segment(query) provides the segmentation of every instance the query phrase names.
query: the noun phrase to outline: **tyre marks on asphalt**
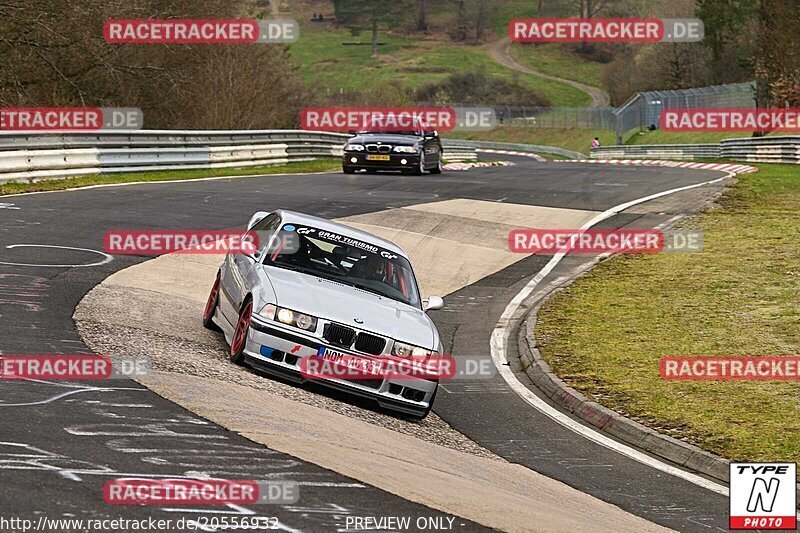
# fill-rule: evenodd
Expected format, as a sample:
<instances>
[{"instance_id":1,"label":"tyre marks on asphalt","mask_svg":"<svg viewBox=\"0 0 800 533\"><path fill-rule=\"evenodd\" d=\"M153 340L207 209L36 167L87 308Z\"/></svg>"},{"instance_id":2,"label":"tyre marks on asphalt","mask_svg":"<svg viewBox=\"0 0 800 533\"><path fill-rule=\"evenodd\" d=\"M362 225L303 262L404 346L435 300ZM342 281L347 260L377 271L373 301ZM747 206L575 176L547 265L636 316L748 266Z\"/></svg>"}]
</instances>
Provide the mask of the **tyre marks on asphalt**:
<instances>
[{"instance_id":1,"label":"tyre marks on asphalt","mask_svg":"<svg viewBox=\"0 0 800 533\"><path fill-rule=\"evenodd\" d=\"M206 515L278 517L278 530L291 531L335 530L342 527L347 516L383 515L432 516L446 519L444 515L413 503L403 501L359 482L323 469L286 454L256 444L186 411L166 410L167 402L137 384L127 388L118 383L107 382L94 387L72 386L87 395L52 397L45 403L25 402L0 404L4 420L17 428L17 433L0 438L0 470L5 481L14 485L16 491L3 497L19 514L34 490L38 501L63 502L65 491L70 494L69 501L84 501L79 515L83 518L106 518L120 515L130 519L181 517ZM302 505L280 506L209 505L184 508L177 506L140 506L110 507L101 503L104 483L113 479L207 479L211 478L289 481L299 484ZM46 421L53 417L65 420L64 430L70 439L53 439L46 445L31 442L49 442L40 432L47 431ZM70 506L48 512L48 518L75 515ZM22 422L31 412L34 408L39 423L32 425ZM477 525L462 520L464 531L482 530ZM53 383L42 382L35 384L52 390ZM4 399L15 391L4 388ZM31 397L30 389L16 391ZM200 530L215 531L220 528L206 527Z\"/></svg>"}]
</instances>

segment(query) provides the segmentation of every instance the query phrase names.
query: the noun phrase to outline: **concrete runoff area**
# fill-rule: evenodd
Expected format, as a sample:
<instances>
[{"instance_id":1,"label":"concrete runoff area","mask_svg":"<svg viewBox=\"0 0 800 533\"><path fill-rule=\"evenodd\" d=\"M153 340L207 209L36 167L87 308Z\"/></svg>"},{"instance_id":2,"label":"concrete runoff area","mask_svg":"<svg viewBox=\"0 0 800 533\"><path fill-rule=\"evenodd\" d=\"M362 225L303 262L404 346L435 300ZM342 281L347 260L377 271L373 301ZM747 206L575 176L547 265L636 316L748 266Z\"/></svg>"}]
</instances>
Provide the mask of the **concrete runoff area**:
<instances>
[{"instance_id":1,"label":"concrete runoff area","mask_svg":"<svg viewBox=\"0 0 800 533\"><path fill-rule=\"evenodd\" d=\"M375 486L402 497L498 529L508 531L656 531L665 529L562 483L489 454L441 422L434 422L444 443L421 439L409 432L286 397L216 377L197 376L177 366L176 371L160 371L161 365L172 368L163 358L182 358L186 348L174 346L150 354L157 370L139 381L160 395L251 440ZM420 278L423 294L448 294L507 267L523 257L506 251L508 228L531 226L562 228L578 227L595 213L591 211L547 208L471 200L452 200L348 217L338 220L393 240L407 251ZM185 337L185 327L199 327L199 318L221 256L170 254L121 270L93 289L77 308L75 318L83 338L92 348L109 348L110 340L94 337L99 332L125 331L128 339L117 350L137 342L130 335ZM225 360L220 336L209 333L202 338L219 357L208 364L233 366ZM136 318L137 331L129 329L132 315ZM459 442L467 448L464 452L451 442ZM153 300L162 300L163 306L153 306Z\"/></svg>"}]
</instances>

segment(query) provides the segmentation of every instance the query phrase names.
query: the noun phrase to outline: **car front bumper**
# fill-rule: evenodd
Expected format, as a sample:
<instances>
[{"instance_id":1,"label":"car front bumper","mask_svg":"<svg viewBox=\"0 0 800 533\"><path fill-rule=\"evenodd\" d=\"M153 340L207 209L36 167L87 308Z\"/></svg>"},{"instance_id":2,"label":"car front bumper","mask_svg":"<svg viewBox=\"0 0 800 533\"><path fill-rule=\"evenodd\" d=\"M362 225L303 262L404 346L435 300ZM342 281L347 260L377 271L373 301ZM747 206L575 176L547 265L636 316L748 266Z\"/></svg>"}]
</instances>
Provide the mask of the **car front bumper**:
<instances>
[{"instance_id":1,"label":"car front bumper","mask_svg":"<svg viewBox=\"0 0 800 533\"><path fill-rule=\"evenodd\" d=\"M301 374L301 359L307 357L317 357L319 347L329 345L317 338L283 328L273 322L263 322L253 317L244 353L249 364L258 370L277 375L296 383L312 382L374 400L382 407L412 415L418 415L428 408L438 386L438 382L410 376L399 378L388 378L381 380L351 380L327 378L313 378ZM365 358L374 357L348 351L354 355Z\"/></svg>"},{"instance_id":2,"label":"car front bumper","mask_svg":"<svg viewBox=\"0 0 800 533\"><path fill-rule=\"evenodd\" d=\"M368 156L380 155L382 154L369 154L361 152L346 152L343 157L342 162L344 166L355 168L365 168L381 170L409 170L417 168L420 162L420 153L410 154L407 153L403 154L396 153L388 154L389 160L376 160L368 159Z\"/></svg>"}]
</instances>

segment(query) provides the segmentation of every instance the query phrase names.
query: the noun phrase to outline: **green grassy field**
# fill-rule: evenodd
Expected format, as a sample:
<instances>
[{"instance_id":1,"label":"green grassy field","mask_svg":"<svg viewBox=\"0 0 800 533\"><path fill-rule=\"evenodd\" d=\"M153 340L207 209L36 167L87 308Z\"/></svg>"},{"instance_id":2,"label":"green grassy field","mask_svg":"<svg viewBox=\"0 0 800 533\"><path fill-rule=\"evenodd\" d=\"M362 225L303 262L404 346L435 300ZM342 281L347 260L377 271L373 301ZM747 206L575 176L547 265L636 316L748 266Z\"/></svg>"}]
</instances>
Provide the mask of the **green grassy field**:
<instances>
[{"instance_id":1,"label":"green grassy field","mask_svg":"<svg viewBox=\"0 0 800 533\"><path fill-rule=\"evenodd\" d=\"M660 378L659 361L663 356L798 355L800 351L800 283L800 169L787 165L760 165L760 172L741 176L737 185L723 197L719 207L689 220L684 227L704 231L704 252L619 256L605 262L548 301L538 316L537 337L542 354L558 375L596 401L659 430L684 439L726 457L745 460L794 461L800 460L800 384L794 382L668 381Z\"/></svg>"},{"instance_id":2,"label":"green grassy field","mask_svg":"<svg viewBox=\"0 0 800 533\"><path fill-rule=\"evenodd\" d=\"M209 169L167 170L157 171L94 175L42 181L31 183L10 183L0 184L0 195L16 194L29 192L61 190L95 185L152 181L189 180L210 177L289 173L322 172L341 168L341 162L337 159L321 159L313 161L295 162L284 165L269 165L252 167Z\"/></svg>"},{"instance_id":3,"label":"green grassy field","mask_svg":"<svg viewBox=\"0 0 800 533\"><path fill-rule=\"evenodd\" d=\"M600 88L604 87L603 77L604 65L597 62L586 60L572 50L570 45L551 44L537 45L529 45L513 44L511 50L511 55L520 63L540 72L579 82L588 85Z\"/></svg>"},{"instance_id":4,"label":"green grassy field","mask_svg":"<svg viewBox=\"0 0 800 533\"><path fill-rule=\"evenodd\" d=\"M415 88L428 83L439 81L454 73L481 69L488 74L519 80L548 97L552 104L558 106L586 106L591 99L585 93L561 83L515 72L493 61L483 45L460 45L444 40L436 40L430 37L410 37L380 33L380 41L387 43L380 47L380 57L376 59L370 57L371 48L367 45L355 46L341 44L345 42L369 42L369 35L363 34L354 38L347 30L314 26L303 31L303 38L290 46L290 52L304 79L322 95L344 91L360 90L372 87L382 82L396 81L408 88Z\"/></svg>"}]
</instances>

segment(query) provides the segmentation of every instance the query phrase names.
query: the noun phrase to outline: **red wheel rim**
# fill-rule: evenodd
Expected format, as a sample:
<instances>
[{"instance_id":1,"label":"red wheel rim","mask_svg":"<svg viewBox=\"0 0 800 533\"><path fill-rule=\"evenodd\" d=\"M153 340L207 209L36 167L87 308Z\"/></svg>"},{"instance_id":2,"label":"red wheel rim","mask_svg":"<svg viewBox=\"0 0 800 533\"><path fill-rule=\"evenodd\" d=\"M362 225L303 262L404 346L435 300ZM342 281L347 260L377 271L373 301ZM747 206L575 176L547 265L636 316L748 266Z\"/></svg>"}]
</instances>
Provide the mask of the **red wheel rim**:
<instances>
[{"instance_id":1,"label":"red wheel rim","mask_svg":"<svg viewBox=\"0 0 800 533\"><path fill-rule=\"evenodd\" d=\"M244 345L249 327L252 308L252 301L248 301L241 314L234 333L233 341L231 347L231 353L234 355L240 352Z\"/></svg>"},{"instance_id":2,"label":"red wheel rim","mask_svg":"<svg viewBox=\"0 0 800 533\"><path fill-rule=\"evenodd\" d=\"M209 296L203 315L205 319L209 319L214 312L216 306L216 302L219 291L220 283L220 279L218 274Z\"/></svg>"}]
</instances>

